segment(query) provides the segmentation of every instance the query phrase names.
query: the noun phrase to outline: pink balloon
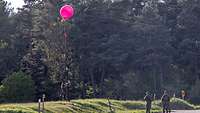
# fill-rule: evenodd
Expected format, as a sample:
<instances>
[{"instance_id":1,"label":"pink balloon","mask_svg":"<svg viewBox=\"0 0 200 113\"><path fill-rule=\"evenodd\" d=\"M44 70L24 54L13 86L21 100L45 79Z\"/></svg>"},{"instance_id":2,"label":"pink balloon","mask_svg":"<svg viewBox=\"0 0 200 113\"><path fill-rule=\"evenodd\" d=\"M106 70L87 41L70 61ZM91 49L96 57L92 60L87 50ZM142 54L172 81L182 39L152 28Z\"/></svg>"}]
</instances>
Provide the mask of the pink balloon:
<instances>
[{"instance_id":1,"label":"pink balloon","mask_svg":"<svg viewBox=\"0 0 200 113\"><path fill-rule=\"evenodd\" d=\"M65 20L69 20L74 14L74 10L72 6L70 5L65 5L61 7L60 12L61 17Z\"/></svg>"}]
</instances>

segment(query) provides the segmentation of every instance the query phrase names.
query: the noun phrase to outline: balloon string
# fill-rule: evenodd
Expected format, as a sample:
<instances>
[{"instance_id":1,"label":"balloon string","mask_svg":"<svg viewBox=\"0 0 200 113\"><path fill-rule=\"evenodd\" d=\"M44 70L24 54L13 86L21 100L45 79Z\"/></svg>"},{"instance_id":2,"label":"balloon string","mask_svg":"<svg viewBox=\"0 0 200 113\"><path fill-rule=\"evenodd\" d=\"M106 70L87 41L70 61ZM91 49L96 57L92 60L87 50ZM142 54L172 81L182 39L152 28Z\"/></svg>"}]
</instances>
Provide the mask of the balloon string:
<instances>
[{"instance_id":1,"label":"balloon string","mask_svg":"<svg viewBox=\"0 0 200 113\"><path fill-rule=\"evenodd\" d=\"M67 39L67 37L68 37L66 32L64 32L64 38Z\"/></svg>"},{"instance_id":2,"label":"balloon string","mask_svg":"<svg viewBox=\"0 0 200 113\"><path fill-rule=\"evenodd\" d=\"M64 38L67 39L68 36L67 35L66 28L64 26L63 30L64 34ZM60 21L61 21L62 24L63 22L64 24L65 20L63 17Z\"/></svg>"}]
</instances>

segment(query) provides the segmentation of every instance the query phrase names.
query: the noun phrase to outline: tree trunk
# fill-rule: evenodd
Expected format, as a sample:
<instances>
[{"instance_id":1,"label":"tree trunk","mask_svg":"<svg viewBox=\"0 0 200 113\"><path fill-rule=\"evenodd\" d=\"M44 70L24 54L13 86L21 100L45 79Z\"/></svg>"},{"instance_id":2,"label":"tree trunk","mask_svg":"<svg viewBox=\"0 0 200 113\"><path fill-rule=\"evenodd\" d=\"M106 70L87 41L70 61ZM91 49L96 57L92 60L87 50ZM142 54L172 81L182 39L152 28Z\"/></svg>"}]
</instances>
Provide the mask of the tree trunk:
<instances>
[{"instance_id":1,"label":"tree trunk","mask_svg":"<svg viewBox=\"0 0 200 113\"><path fill-rule=\"evenodd\" d=\"M100 89L101 87L101 96L103 96L103 86L104 82L105 70L103 65L101 76Z\"/></svg>"},{"instance_id":2,"label":"tree trunk","mask_svg":"<svg viewBox=\"0 0 200 113\"><path fill-rule=\"evenodd\" d=\"M81 80L83 84L82 89L81 87L82 97L83 99L86 98L86 89L85 82L85 78L84 74L83 69L80 68L80 73L79 73Z\"/></svg>"},{"instance_id":3,"label":"tree trunk","mask_svg":"<svg viewBox=\"0 0 200 113\"><path fill-rule=\"evenodd\" d=\"M156 69L154 67L153 71L152 75L153 73L153 81L154 83L153 82L154 86L154 91L156 94L157 89L156 76Z\"/></svg>"},{"instance_id":4,"label":"tree trunk","mask_svg":"<svg viewBox=\"0 0 200 113\"><path fill-rule=\"evenodd\" d=\"M164 75L162 66L160 66L160 87L162 90L163 86L163 81L164 83L163 79L163 75Z\"/></svg>"},{"instance_id":5,"label":"tree trunk","mask_svg":"<svg viewBox=\"0 0 200 113\"><path fill-rule=\"evenodd\" d=\"M90 69L89 72L91 79L91 81L94 93L93 94L94 97L96 97L96 88L94 79L93 70L94 69Z\"/></svg>"}]
</instances>

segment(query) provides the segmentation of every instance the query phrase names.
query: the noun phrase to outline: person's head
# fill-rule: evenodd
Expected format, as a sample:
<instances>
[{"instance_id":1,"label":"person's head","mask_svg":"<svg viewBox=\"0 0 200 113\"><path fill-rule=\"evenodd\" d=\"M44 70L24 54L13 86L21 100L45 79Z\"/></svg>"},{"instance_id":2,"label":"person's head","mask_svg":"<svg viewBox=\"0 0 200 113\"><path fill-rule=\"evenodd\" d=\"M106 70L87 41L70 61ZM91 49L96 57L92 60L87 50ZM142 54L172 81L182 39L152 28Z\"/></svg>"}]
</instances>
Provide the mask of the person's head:
<instances>
[{"instance_id":1,"label":"person's head","mask_svg":"<svg viewBox=\"0 0 200 113\"><path fill-rule=\"evenodd\" d=\"M164 94L167 94L167 90L164 90Z\"/></svg>"},{"instance_id":2,"label":"person's head","mask_svg":"<svg viewBox=\"0 0 200 113\"><path fill-rule=\"evenodd\" d=\"M147 90L146 95L149 95L149 92Z\"/></svg>"}]
</instances>

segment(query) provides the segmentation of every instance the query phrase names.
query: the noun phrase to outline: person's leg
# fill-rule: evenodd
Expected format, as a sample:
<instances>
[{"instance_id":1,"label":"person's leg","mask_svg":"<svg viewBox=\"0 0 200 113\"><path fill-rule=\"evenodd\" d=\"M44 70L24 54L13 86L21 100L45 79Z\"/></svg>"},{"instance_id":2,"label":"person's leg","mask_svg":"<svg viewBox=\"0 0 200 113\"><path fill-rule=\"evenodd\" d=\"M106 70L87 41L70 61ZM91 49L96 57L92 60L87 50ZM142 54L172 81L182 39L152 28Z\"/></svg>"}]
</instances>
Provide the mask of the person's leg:
<instances>
[{"instance_id":1,"label":"person's leg","mask_svg":"<svg viewBox=\"0 0 200 113\"><path fill-rule=\"evenodd\" d=\"M165 108L165 113L168 113L167 108Z\"/></svg>"},{"instance_id":2,"label":"person's leg","mask_svg":"<svg viewBox=\"0 0 200 113\"><path fill-rule=\"evenodd\" d=\"M146 106L146 113L150 113L150 110L151 106L152 105L148 104Z\"/></svg>"},{"instance_id":3,"label":"person's leg","mask_svg":"<svg viewBox=\"0 0 200 113\"><path fill-rule=\"evenodd\" d=\"M150 113L148 107L146 110L146 113Z\"/></svg>"},{"instance_id":4,"label":"person's leg","mask_svg":"<svg viewBox=\"0 0 200 113\"><path fill-rule=\"evenodd\" d=\"M165 112L170 113L170 110L169 103L166 108L167 111Z\"/></svg>"},{"instance_id":5,"label":"person's leg","mask_svg":"<svg viewBox=\"0 0 200 113\"><path fill-rule=\"evenodd\" d=\"M166 105L162 108L164 108L164 113L167 113L167 109Z\"/></svg>"},{"instance_id":6,"label":"person's leg","mask_svg":"<svg viewBox=\"0 0 200 113\"><path fill-rule=\"evenodd\" d=\"M149 109L149 113L151 112L151 106Z\"/></svg>"},{"instance_id":7,"label":"person's leg","mask_svg":"<svg viewBox=\"0 0 200 113\"><path fill-rule=\"evenodd\" d=\"M167 113L170 113L170 109L168 107L167 109Z\"/></svg>"},{"instance_id":8,"label":"person's leg","mask_svg":"<svg viewBox=\"0 0 200 113\"><path fill-rule=\"evenodd\" d=\"M147 105L147 108L146 113L149 113L149 107Z\"/></svg>"},{"instance_id":9,"label":"person's leg","mask_svg":"<svg viewBox=\"0 0 200 113\"><path fill-rule=\"evenodd\" d=\"M163 113L165 113L165 108L163 108Z\"/></svg>"},{"instance_id":10,"label":"person's leg","mask_svg":"<svg viewBox=\"0 0 200 113\"><path fill-rule=\"evenodd\" d=\"M146 113L148 113L148 106L146 106Z\"/></svg>"}]
</instances>

